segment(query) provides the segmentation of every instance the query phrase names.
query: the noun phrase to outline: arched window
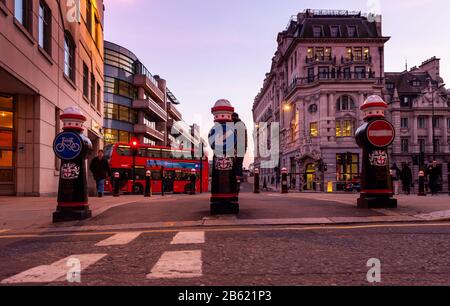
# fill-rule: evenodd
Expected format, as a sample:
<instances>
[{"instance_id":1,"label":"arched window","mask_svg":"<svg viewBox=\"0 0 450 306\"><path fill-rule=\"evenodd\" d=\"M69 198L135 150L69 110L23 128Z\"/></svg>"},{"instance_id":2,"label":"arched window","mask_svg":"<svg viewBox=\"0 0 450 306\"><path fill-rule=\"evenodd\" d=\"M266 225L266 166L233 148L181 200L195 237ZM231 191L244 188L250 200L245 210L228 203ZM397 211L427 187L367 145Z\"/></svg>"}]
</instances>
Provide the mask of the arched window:
<instances>
[{"instance_id":1,"label":"arched window","mask_svg":"<svg viewBox=\"0 0 450 306\"><path fill-rule=\"evenodd\" d=\"M64 43L64 73L68 78L74 82L75 82L75 44L72 35L68 32L66 30L65 34Z\"/></svg>"},{"instance_id":2,"label":"arched window","mask_svg":"<svg viewBox=\"0 0 450 306\"><path fill-rule=\"evenodd\" d=\"M345 111L354 110L356 107L354 101L351 97L347 95L342 95L344 96L339 97L337 101L337 111Z\"/></svg>"}]
</instances>

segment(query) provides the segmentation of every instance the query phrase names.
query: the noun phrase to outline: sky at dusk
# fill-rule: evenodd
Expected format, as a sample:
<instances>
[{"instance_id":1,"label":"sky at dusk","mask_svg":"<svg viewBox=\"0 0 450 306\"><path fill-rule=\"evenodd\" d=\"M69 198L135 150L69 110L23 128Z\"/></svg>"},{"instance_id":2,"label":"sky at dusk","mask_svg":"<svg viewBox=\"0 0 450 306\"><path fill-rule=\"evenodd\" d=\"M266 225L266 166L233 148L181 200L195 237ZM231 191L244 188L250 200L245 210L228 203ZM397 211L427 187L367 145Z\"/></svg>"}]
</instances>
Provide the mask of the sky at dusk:
<instances>
[{"instance_id":1,"label":"sky at dusk","mask_svg":"<svg viewBox=\"0 0 450 306\"><path fill-rule=\"evenodd\" d=\"M449 0L358 0L339 1L251 0L105 0L105 39L130 49L147 67L151 72L167 80L167 85L181 102L179 108L188 124L195 122L202 125L202 135L206 135L213 124L210 109L216 100L225 98L231 101L251 132L253 125L251 110L254 98L261 88L265 73L269 72L272 58L277 46L276 41L277 33L285 29L291 16L307 8L318 9L344 9L380 13L383 17L383 35L393 37L386 45L386 71L403 71L407 59L410 67L421 64L425 60L433 56L441 57L441 75L450 87L450 5ZM253 160L251 151L246 161L246 166Z\"/></svg>"}]
</instances>

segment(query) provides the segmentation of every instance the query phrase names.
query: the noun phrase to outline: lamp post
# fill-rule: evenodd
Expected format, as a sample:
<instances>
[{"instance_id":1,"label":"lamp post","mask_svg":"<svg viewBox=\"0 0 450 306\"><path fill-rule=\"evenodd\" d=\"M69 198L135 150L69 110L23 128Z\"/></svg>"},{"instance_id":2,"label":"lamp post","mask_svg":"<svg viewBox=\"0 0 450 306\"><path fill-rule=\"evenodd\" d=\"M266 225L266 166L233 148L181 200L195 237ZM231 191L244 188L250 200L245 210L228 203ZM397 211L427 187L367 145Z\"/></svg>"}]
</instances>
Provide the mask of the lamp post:
<instances>
[{"instance_id":1,"label":"lamp post","mask_svg":"<svg viewBox=\"0 0 450 306\"><path fill-rule=\"evenodd\" d=\"M438 82L437 88L433 90L433 87L432 80L428 77L429 85L428 91L431 95L432 103L432 126L433 150L433 159L435 162L437 152L435 134L436 136L435 129L435 122L436 122L434 97L437 92L441 89L445 87L445 84L440 84L440 86Z\"/></svg>"}]
</instances>

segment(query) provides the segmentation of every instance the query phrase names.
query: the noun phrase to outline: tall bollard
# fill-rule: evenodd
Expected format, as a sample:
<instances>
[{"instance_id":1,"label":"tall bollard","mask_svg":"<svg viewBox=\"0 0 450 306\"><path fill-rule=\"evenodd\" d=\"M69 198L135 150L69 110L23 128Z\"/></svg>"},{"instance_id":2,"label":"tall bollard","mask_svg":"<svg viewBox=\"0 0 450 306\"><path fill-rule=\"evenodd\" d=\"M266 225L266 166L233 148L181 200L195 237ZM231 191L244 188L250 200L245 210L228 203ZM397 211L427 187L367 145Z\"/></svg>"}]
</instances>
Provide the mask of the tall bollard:
<instances>
[{"instance_id":1,"label":"tall bollard","mask_svg":"<svg viewBox=\"0 0 450 306\"><path fill-rule=\"evenodd\" d=\"M151 175L152 175L150 170L147 170L146 173L146 183L144 195L146 197L152 197L151 179Z\"/></svg>"},{"instance_id":2,"label":"tall bollard","mask_svg":"<svg viewBox=\"0 0 450 306\"><path fill-rule=\"evenodd\" d=\"M113 197L119 197L120 195L120 174L119 172L115 172L114 174L114 178L113 185L114 189L113 193Z\"/></svg>"},{"instance_id":3,"label":"tall bollard","mask_svg":"<svg viewBox=\"0 0 450 306\"><path fill-rule=\"evenodd\" d=\"M196 195L196 187L197 177L196 170L194 169L191 170L190 183L190 195Z\"/></svg>"},{"instance_id":4,"label":"tall bollard","mask_svg":"<svg viewBox=\"0 0 450 306\"><path fill-rule=\"evenodd\" d=\"M78 107L70 107L65 109L60 118L63 122L63 132L56 136L53 145L54 153L61 161L57 203L57 208L53 215L53 222L75 221L88 219L93 215L89 207L86 159L92 149L92 142L83 134L84 128L84 124L87 119Z\"/></svg>"},{"instance_id":5,"label":"tall bollard","mask_svg":"<svg viewBox=\"0 0 450 306\"><path fill-rule=\"evenodd\" d=\"M425 173L424 171L420 171L419 174L419 191L418 196L426 196L425 187Z\"/></svg>"},{"instance_id":6,"label":"tall bollard","mask_svg":"<svg viewBox=\"0 0 450 306\"><path fill-rule=\"evenodd\" d=\"M254 172L254 193L256 194L260 194L260 173L259 169L255 169Z\"/></svg>"},{"instance_id":7,"label":"tall bollard","mask_svg":"<svg viewBox=\"0 0 450 306\"><path fill-rule=\"evenodd\" d=\"M287 194L288 192L288 172L286 168L283 168L281 171L282 175L282 179L281 192L283 194Z\"/></svg>"}]
</instances>

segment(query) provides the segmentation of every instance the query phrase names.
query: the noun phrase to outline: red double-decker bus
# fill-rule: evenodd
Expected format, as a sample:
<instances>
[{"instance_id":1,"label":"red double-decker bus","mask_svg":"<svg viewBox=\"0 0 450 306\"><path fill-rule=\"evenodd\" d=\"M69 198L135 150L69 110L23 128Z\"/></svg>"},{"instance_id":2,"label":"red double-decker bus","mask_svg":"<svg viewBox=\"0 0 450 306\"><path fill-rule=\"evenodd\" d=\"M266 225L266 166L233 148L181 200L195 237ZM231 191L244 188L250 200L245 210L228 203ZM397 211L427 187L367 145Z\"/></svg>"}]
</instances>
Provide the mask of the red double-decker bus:
<instances>
[{"instance_id":1,"label":"red double-decker bus","mask_svg":"<svg viewBox=\"0 0 450 306\"><path fill-rule=\"evenodd\" d=\"M152 174L152 193L161 193L164 179L164 192L182 193L186 193L190 191L191 185L190 178L195 168L197 179L196 191L207 192L209 187L209 166L207 157L199 158L195 158L192 150L175 150L171 148L154 146L140 145L133 146L129 144L120 143L113 145L109 145L105 147L105 156L109 161L113 174L117 172L120 174L121 182L121 192L128 193L143 194L145 186L146 175L146 171L150 170ZM108 179L106 185L106 190L113 191L113 186ZM135 166L135 178L133 181L133 162ZM133 157L135 151L135 157Z\"/></svg>"}]
</instances>

